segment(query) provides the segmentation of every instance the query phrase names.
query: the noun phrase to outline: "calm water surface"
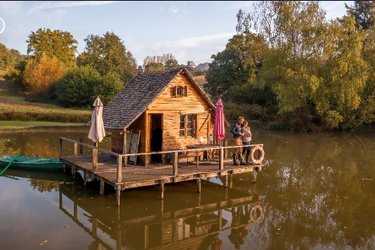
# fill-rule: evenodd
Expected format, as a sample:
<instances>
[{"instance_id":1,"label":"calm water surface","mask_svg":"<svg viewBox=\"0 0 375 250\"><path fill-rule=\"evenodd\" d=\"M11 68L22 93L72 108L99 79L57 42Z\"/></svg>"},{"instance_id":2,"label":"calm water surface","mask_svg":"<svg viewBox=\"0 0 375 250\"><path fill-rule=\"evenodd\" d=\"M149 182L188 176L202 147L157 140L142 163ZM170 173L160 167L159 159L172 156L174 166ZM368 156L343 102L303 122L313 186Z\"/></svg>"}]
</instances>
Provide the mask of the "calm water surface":
<instances>
[{"instance_id":1,"label":"calm water surface","mask_svg":"<svg viewBox=\"0 0 375 250\"><path fill-rule=\"evenodd\" d=\"M0 177L0 249L195 249L375 249L375 131L346 134L327 133L323 134L299 134L258 131L254 130L256 142L265 143L266 157L270 164L259 173L257 183L250 183L251 176L246 174L234 177L233 189L222 188L220 179L203 183L201 195L197 194L195 183L187 183L166 186L165 200L159 200L159 190L155 187L127 191L123 194L121 210L116 207L114 191L107 186L105 196L100 196L98 183L89 183L85 188L81 179L62 174L27 173L13 170L4 177ZM0 134L0 155L18 154L34 156L57 157L57 136L86 137L87 129L65 130L37 130L33 132ZM63 149L67 153L71 152L71 144ZM108 141L103 144L108 147Z\"/></svg>"}]
</instances>

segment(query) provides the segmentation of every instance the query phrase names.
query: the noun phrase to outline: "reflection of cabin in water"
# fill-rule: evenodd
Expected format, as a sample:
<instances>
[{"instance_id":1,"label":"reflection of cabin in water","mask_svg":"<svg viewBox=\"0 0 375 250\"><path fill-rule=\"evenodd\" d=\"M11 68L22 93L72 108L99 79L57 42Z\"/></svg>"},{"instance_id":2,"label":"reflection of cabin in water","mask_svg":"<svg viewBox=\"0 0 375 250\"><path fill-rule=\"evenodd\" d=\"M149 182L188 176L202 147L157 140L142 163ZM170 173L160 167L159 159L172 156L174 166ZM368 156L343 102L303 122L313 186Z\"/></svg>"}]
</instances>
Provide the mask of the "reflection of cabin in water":
<instances>
[{"instance_id":1,"label":"reflection of cabin in water","mask_svg":"<svg viewBox=\"0 0 375 250\"><path fill-rule=\"evenodd\" d=\"M198 144L198 138L201 137L207 140L213 129L213 120L215 107L208 96L193 79L189 72L183 68L166 71L140 74L127 84L123 91L116 96L111 103L104 108L104 122L106 130L111 131L112 147L112 151L119 153L125 153L130 151L126 146L127 136L129 136L129 131L140 132L140 138L138 152L152 152L174 150L185 147L190 144ZM166 155L148 155L141 158L142 163L147 165L151 163L165 162Z\"/></svg>"},{"instance_id":2,"label":"reflection of cabin in water","mask_svg":"<svg viewBox=\"0 0 375 250\"><path fill-rule=\"evenodd\" d=\"M136 198L130 198L129 205L121 208L114 206L109 206L105 199L92 199L92 194L82 190L74 184L60 184L59 191L59 209L93 238L92 249L214 249L220 249L221 241L230 241L234 246L246 238L249 232L249 226L254 223L261 223L264 218L263 210L256 197L250 193L232 189L216 188L214 184L209 182L204 195L186 197L179 195L162 200L150 198L150 193L146 191L137 193ZM228 230L228 234L219 234L223 230Z\"/></svg>"}]
</instances>

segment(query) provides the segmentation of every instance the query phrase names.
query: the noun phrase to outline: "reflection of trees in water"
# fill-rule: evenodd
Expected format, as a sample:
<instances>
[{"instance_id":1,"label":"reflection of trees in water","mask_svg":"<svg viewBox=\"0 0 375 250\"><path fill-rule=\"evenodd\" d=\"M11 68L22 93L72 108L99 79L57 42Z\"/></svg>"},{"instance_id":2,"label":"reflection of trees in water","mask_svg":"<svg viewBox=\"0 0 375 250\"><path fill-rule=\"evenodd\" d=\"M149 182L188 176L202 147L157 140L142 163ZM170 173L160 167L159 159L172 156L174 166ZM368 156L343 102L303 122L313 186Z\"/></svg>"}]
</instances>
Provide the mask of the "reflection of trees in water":
<instances>
[{"instance_id":1,"label":"reflection of trees in water","mask_svg":"<svg viewBox=\"0 0 375 250\"><path fill-rule=\"evenodd\" d=\"M374 193L375 187L375 171L375 158L372 152L375 152L375 144L371 138L361 137L361 143L354 135L314 135L306 136L301 134L299 139L295 135L291 135L285 144L285 137L270 144L273 148L269 156L275 161L267 170L262 172L262 177L258 179L258 187L262 187L266 196L265 203L269 223L270 247L309 248L316 246L327 246L331 244L338 248L344 248L345 246L375 248L373 238L375 234L375 209L375 197ZM369 182L362 178L369 178Z\"/></svg>"},{"instance_id":2,"label":"reflection of trees in water","mask_svg":"<svg viewBox=\"0 0 375 250\"><path fill-rule=\"evenodd\" d=\"M55 181L51 181L34 179L30 179L30 183L31 187L35 190L35 189L39 191L40 192L45 192L58 191L59 186L59 182Z\"/></svg>"}]
</instances>

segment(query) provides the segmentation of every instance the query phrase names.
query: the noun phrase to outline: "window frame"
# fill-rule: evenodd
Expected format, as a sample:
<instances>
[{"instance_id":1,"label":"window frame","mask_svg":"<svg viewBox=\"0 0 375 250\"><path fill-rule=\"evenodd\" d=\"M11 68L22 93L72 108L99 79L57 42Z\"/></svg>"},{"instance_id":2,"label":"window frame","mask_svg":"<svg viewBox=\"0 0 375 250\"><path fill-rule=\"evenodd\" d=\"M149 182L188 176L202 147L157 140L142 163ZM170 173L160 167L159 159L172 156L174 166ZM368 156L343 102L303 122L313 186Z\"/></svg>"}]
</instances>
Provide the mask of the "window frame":
<instances>
[{"instance_id":1,"label":"window frame","mask_svg":"<svg viewBox=\"0 0 375 250\"><path fill-rule=\"evenodd\" d=\"M193 113L189 113L187 114L180 114L179 137L190 138L197 138L197 114ZM183 128L181 128L182 120L183 122ZM189 136L188 134L188 130L189 131L191 132ZM189 116L191 117L191 121L189 121ZM191 123L190 127L188 126L189 122ZM183 121L182 119L183 116Z\"/></svg>"}]
</instances>

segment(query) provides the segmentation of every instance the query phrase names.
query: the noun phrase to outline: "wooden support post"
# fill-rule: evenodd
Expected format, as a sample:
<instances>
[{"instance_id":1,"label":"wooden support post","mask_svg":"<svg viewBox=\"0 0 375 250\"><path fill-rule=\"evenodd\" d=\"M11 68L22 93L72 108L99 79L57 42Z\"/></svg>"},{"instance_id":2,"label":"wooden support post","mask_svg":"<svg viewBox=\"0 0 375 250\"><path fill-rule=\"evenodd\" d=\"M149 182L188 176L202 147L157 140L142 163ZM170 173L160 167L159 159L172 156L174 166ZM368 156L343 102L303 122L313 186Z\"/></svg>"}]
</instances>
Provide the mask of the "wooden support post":
<instances>
[{"instance_id":1,"label":"wooden support post","mask_svg":"<svg viewBox=\"0 0 375 250\"><path fill-rule=\"evenodd\" d=\"M224 154L224 159L228 159L228 149L225 149ZM224 146L227 147L228 146L228 142L226 139L224 142Z\"/></svg>"},{"instance_id":2,"label":"wooden support post","mask_svg":"<svg viewBox=\"0 0 375 250\"><path fill-rule=\"evenodd\" d=\"M222 171L224 170L224 158L223 160L224 156L224 151L223 147L220 147L219 162L219 170Z\"/></svg>"},{"instance_id":3,"label":"wooden support post","mask_svg":"<svg viewBox=\"0 0 375 250\"><path fill-rule=\"evenodd\" d=\"M102 177L100 180L100 195L104 195L105 185L104 179Z\"/></svg>"},{"instance_id":4,"label":"wooden support post","mask_svg":"<svg viewBox=\"0 0 375 250\"><path fill-rule=\"evenodd\" d=\"M73 177L74 179L75 177L76 167L78 155L78 144L76 143L74 143L74 163L71 169Z\"/></svg>"},{"instance_id":5,"label":"wooden support post","mask_svg":"<svg viewBox=\"0 0 375 250\"><path fill-rule=\"evenodd\" d=\"M218 211L219 221L219 231L223 230L222 229L222 210L220 207Z\"/></svg>"},{"instance_id":6,"label":"wooden support post","mask_svg":"<svg viewBox=\"0 0 375 250\"><path fill-rule=\"evenodd\" d=\"M82 155L83 155L83 145L81 144L79 146L79 154ZM80 137L79 142L82 143L83 143L83 139L81 138Z\"/></svg>"},{"instance_id":7,"label":"wooden support post","mask_svg":"<svg viewBox=\"0 0 375 250\"><path fill-rule=\"evenodd\" d=\"M176 176L178 175L178 152L174 152L174 156L173 167L173 175Z\"/></svg>"},{"instance_id":8,"label":"wooden support post","mask_svg":"<svg viewBox=\"0 0 375 250\"><path fill-rule=\"evenodd\" d=\"M229 188L232 188L233 186L233 174L231 173L230 172L228 176L229 178Z\"/></svg>"},{"instance_id":9,"label":"wooden support post","mask_svg":"<svg viewBox=\"0 0 375 250\"><path fill-rule=\"evenodd\" d=\"M67 172L66 171L66 164L64 162L63 167L63 173Z\"/></svg>"},{"instance_id":10,"label":"wooden support post","mask_svg":"<svg viewBox=\"0 0 375 250\"><path fill-rule=\"evenodd\" d=\"M59 139L59 159L61 159L62 155L63 141L60 137Z\"/></svg>"},{"instance_id":11,"label":"wooden support post","mask_svg":"<svg viewBox=\"0 0 375 250\"><path fill-rule=\"evenodd\" d=\"M144 249L148 249L149 247L149 227L148 225L144 225Z\"/></svg>"},{"instance_id":12,"label":"wooden support post","mask_svg":"<svg viewBox=\"0 0 375 250\"><path fill-rule=\"evenodd\" d=\"M121 186L122 185L118 184L116 186L116 194L117 206L120 206L121 204Z\"/></svg>"},{"instance_id":13,"label":"wooden support post","mask_svg":"<svg viewBox=\"0 0 375 250\"><path fill-rule=\"evenodd\" d=\"M163 180L160 181L161 195L161 199L164 199L165 185L165 181Z\"/></svg>"},{"instance_id":14,"label":"wooden support post","mask_svg":"<svg viewBox=\"0 0 375 250\"><path fill-rule=\"evenodd\" d=\"M197 149L196 154L196 167L198 170L199 166L199 152Z\"/></svg>"},{"instance_id":15,"label":"wooden support post","mask_svg":"<svg viewBox=\"0 0 375 250\"><path fill-rule=\"evenodd\" d=\"M96 218L93 218L92 225L92 230L91 230L93 235L96 236L97 236L97 229L98 225L97 220Z\"/></svg>"},{"instance_id":16,"label":"wooden support post","mask_svg":"<svg viewBox=\"0 0 375 250\"><path fill-rule=\"evenodd\" d=\"M201 179L199 179L201 178L197 179L197 192L200 193L201 193Z\"/></svg>"},{"instance_id":17,"label":"wooden support post","mask_svg":"<svg viewBox=\"0 0 375 250\"><path fill-rule=\"evenodd\" d=\"M117 164L117 183L122 183L122 155L118 155Z\"/></svg>"},{"instance_id":18,"label":"wooden support post","mask_svg":"<svg viewBox=\"0 0 375 250\"><path fill-rule=\"evenodd\" d=\"M93 148L92 151L92 169L93 171L97 171L98 169L98 150L97 148Z\"/></svg>"}]
</instances>

